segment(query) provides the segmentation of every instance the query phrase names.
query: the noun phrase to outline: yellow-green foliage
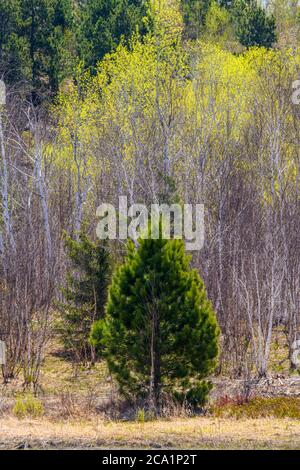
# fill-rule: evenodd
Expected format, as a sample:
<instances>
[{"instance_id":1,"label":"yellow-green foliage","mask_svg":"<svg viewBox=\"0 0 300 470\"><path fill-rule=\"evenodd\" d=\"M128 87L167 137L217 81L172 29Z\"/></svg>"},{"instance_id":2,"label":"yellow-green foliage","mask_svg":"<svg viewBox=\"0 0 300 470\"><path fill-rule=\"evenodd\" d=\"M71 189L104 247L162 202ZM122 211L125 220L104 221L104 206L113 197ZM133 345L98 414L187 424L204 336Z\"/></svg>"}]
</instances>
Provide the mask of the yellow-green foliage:
<instances>
[{"instance_id":1,"label":"yellow-green foliage","mask_svg":"<svg viewBox=\"0 0 300 470\"><path fill-rule=\"evenodd\" d=\"M74 171L74 179L79 173L86 179L103 173L108 179L113 173L112 165L122 169L128 181L133 181L141 161L145 166L151 158L155 163L161 158L156 148L151 151L155 137L162 145L167 145L170 162L179 193L184 191L184 180L188 177L191 183L197 176L199 156L205 163L205 170L218 172L218 163L230 155L236 168L247 173L248 177L257 182L262 203L275 205L275 199L288 181L291 194L297 179L297 143L293 141L293 116L291 110L291 82L297 78L300 65L299 51L289 50L267 50L263 48L253 48L241 54L226 51L219 45L199 41L184 47L177 36L157 35L145 37L142 42L135 36L128 48L121 43L115 52L106 56L99 65L96 77L84 72L79 67L77 84L71 83L62 88L54 113L57 120L57 143L49 152L61 171ZM247 135L253 120L257 120L256 127L263 129L260 135ZM246 146L253 156L238 154L237 149ZM211 19L225 21L225 12L221 11ZM171 0L168 4L176 17ZM158 10L161 1L152 6Z\"/></svg>"},{"instance_id":2,"label":"yellow-green foliage","mask_svg":"<svg viewBox=\"0 0 300 470\"><path fill-rule=\"evenodd\" d=\"M218 417L253 418L263 418L267 417L300 419L300 398L294 397L278 397L270 398L258 397L251 400L247 403L236 403L235 400L229 400L225 403L215 405L213 409L213 414Z\"/></svg>"},{"instance_id":3,"label":"yellow-green foliage","mask_svg":"<svg viewBox=\"0 0 300 470\"><path fill-rule=\"evenodd\" d=\"M155 419L155 414L154 416L153 412L143 409L145 408L141 408L137 410L136 415L136 420L137 422L142 424L146 422L151 421Z\"/></svg>"},{"instance_id":4,"label":"yellow-green foliage","mask_svg":"<svg viewBox=\"0 0 300 470\"><path fill-rule=\"evenodd\" d=\"M154 20L154 28L156 35L161 36L166 36L170 39L174 39L179 38L183 30L183 20L182 15L180 9L180 0L152 0L150 3L150 7L152 11L152 16Z\"/></svg>"},{"instance_id":5,"label":"yellow-green foliage","mask_svg":"<svg viewBox=\"0 0 300 470\"><path fill-rule=\"evenodd\" d=\"M225 7L221 7L217 2L218 1L213 1L211 4L206 17L205 24L206 32L209 38L216 42L220 42L227 41L232 35L233 37L232 27L230 23L230 16L229 12Z\"/></svg>"},{"instance_id":6,"label":"yellow-green foliage","mask_svg":"<svg viewBox=\"0 0 300 470\"><path fill-rule=\"evenodd\" d=\"M12 411L15 416L19 418L23 418L27 416L38 417L44 414L44 408L42 403L36 398L31 395L28 395L23 397L17 397Z\"/></svg>"}]
</instances>

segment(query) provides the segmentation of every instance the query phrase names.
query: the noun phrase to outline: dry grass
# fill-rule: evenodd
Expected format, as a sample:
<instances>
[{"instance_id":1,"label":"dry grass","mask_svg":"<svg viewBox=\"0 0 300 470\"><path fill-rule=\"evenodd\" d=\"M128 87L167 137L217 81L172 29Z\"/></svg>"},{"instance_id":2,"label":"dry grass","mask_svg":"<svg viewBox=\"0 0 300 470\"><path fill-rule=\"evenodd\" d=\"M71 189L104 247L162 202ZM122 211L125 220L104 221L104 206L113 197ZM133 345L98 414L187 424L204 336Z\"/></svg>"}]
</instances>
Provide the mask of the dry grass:
<instances>
[{"instance_id":1,"label":"dry grass","mask_svg":"<svg viewBox=\"0 0 300 470\"><path fill-rule=\"evenodd\" d=\"M240 401L239 398L235 399L225 397L218 400L211 410L214 416L228 418L264 418L268 417L281 418L291 418L300 420L300 397L273 397L269 398L265 397L256 397L247 402Z\"/></svg>"},{"instance_id":2,"label":"dry grass","mask_svg":"<svg viewBox=\"0 0 300 470\"><path fill-rule=\"evenodd\" d=\"M105 398L109 395L110 389L110 382L105 364L102 362L96 363L94 367L86 368L79 366L75 369L71 361L63 357L58 345L55 343L49 347L41 369L40 380L39 395L49 397L54 397L64 393L76 394L78 396L84 396L91 390L96 390L99 398ZM23 377L21 373L17 377L5 385L0 381L0 396L13 397L23 392Z\"/></svg>"},{"instance_id":3,"label":"dry grass","mask_svg":"<svg viewBox=\"0 0 300 470\"><path fill-rule=\"evenodd\" d=\"M220 399L227 394L226 384L233 382L227 378L219 378L211 405L212 416L192 417L171 410L170 419L149 421L141 418L134 420L140 414L131 409L132 422L116 421L125 414L119 413L117 405L113 408L115 421L109 421L109 401L115 398L112 385L103 362L90 369L78 368L75 372L70 361L63 357L57 344L53 343L50 347L42 367L41 380L41 388L37 397L45 413L43 417L32 418L27 412L20 420L12 414L18 400L22 400L25 396L22 390L22 377L20 376L5 386L0 384L0 448L80 448L90 447L99 448L164 448L225 449L300 449L299 397L267 398L254 397L250 404L239 405L232 399L225 403L219 403ZM278 330L276 341L272 344L271 363L273 370L278 369L288 375L285 359L286 355L285 340L283 333ZM239 386L232 396L238 393Z\"/></svg>"},{"instance_id":4,"label":"dry grass","mask_svg":"<svg viewBox=\"0 0 300 470\"><path fill-rule=\"evenodd\" d=\"M32 447L37 448L87 448L91 447L102 448L147 448L234 449L300 449L300 421L289 419L242 419L238 420L202 417L183 419L159 420L145 423L129 422L110 422L95 418L88 420L77 420L55 421L44 418L28 419L19 420L10 416L0 419L0 448Z\"/></svg>"}]
</instances>

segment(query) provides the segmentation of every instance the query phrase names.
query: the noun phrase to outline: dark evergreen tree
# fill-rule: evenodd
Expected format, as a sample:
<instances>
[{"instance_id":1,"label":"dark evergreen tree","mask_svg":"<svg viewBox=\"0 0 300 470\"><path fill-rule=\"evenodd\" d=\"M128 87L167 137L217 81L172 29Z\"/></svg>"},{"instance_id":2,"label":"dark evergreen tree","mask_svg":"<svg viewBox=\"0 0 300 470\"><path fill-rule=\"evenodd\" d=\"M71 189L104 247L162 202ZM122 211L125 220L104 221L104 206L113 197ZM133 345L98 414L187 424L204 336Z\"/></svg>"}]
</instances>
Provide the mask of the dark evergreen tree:
<instances>
[{"instance_id":1,"label":"dark evergreen tree","mask_svg":"<svg viewBox=\"0 0 300 470\"><path fill-rule=\"evenodd\" d=\"M110 289L106 318L95 323L92 329L91 340L96 347L103 348L110 369L118 381L121 393L127 397L141 397L147 399L151 407L159 411L163 393L171 394L179 399L186 399L195 405L203 405L210 389L210 384L204 380L215 367L218 353L218 337L219 331L213 308L207 298L204 284L195 270L189 267L190 258L185 253L183 240L166 240L161 238L156 240L140 240L137 250L130 241L126 261L115 273Z\"/></svg>"},{"instance_id":2,"label":"dark evergreen tree","mask_svg":"<svg viewBox=\"0 0 300 470\"><path fill-rule=\"evenodd\" d=\"M67 56L72 53L69 48L72 41L69 37L72 25L72 5L71 0L21 0L23 20L23 26L22 30L24 35L28 40L31 64L31 78L33 89L38 91L41 95L49 84L51 92L56 92L60 80L64 78L70 70L70 67L66 67L68 61Z\"/></svg>"},{"instance_id":3,"label":"dark evergreen tree","mask_svg":"<svg viewBox=\"0 0 300 470\"><path fill-rule=\"evenodd\" d=\"M205 29L205 21L209 8L211 4L211 0L181 0L181 6L185 27L185 34L188 38L193 39L197 39Z\"/></svg>"},{"instance_id":4,"label":"dark evergreen tree","mask_svg":"<svg viewBox=\"0 0 300 470\"><path fill-rule=\"evenodd\" d=\"M1 22L0 39L0 66L7 82L15 83L21 81L28 83L31 87L34 97L41 96L49 90L53 92L57 91L59 82L71 72L73 59L76 53L73 29L73 23L72 0L3 0L0 5L0 18Z\"/></svg>"},{"instance_id":5,"label":"dark evergreen tree","mask_svg":"<svg viewBox=\"0 0 300 470\"><path fill-rule=\"evenodd\" d=\"M231 9L233 4L233 1L231 0L219 0L218 3L221 6L219 7L223 7L227 9Z\"/></svg>"},{"instance_id":6,"label":"dark evergreen tree","mask_svg":"<svg viewBox=\"0 0 300 470\"><path fill-rule=\"evenodd\" d=\"M116 48L120 41L121 37L128 39L137 31L142 35L148 31L148 27L151 21L148 9L148 0L90 0L83 5L81 14L80 23L78 27L80 48L81 56L87 65L93 66L107 53ZM147 17L148 21L144 22Z\"/></svg>"},{"instance_id":7,"label":"dark evergreen tree","mask_svg":"<svg viewBox=\"0 0 300 470\"><path fill-rule=\"evenodd\" d=\"M22 20L22 13L20 0L2 0L0 4L0 74L4 77L6 82L14 81L16 82L29 75L30 71L30 67L28 65L30 61L29 52L28 41L21 36Z\"/></svg>"},{"instance_id":8,"label":"dark evergreen tree","mask_svg":"<svg viewBox=\"0 0 300 470\"><path fill-rule=\"evenodd\" d=\"M93 66L107 53L115 49L122 38L129 39L137 30L141 36L151 29L152 20L148 3L149 0L94 0L73 2L72 0L1 0L0 5L0 74L5 76L6 83L26 83L31 87L34 101L38 103L50 92L50 96L57 91L60 83L64 78L72 76L73 68L77 58L83 61L86 66Z\"/></svg>"},{"instance_id":9,"label":"dark evergreen tree","mask_svg":"<svg viewBox=\"0 0 300 470\"><path fill-rule=\"evenodd\" d=\"M258 4L256 0L237 0L233 5L232 12L236 29L237 38L238 38L241 44L247 47L256 46L263 46L269 49L275 43L277 38L276 33L276 22L273 15L268 15L265 9Z\"/></svg>"},{"instance_id":10,"label":"dark evergreen tree","mask_svg":"<svg viewBox=\"0 0 300 470\"><path fill-rule=\"evenodd\" d=\"M57 325L57 331L66 351L70 352L75 361L85 363L89 361L94 361L94 351L89 342L89 338L91 327L94 321L104 316L104 308L107 298L107 288L109 280L110 270L110 264L108 250L104 243L100 241L92 242L83 231L77 241L66 235L65 242L68 255L71 262L71 268L68 273L67 280L67 286L62 291L65 299L64 303L59 304L60 318Z\"/></svg>"}]
</instances>

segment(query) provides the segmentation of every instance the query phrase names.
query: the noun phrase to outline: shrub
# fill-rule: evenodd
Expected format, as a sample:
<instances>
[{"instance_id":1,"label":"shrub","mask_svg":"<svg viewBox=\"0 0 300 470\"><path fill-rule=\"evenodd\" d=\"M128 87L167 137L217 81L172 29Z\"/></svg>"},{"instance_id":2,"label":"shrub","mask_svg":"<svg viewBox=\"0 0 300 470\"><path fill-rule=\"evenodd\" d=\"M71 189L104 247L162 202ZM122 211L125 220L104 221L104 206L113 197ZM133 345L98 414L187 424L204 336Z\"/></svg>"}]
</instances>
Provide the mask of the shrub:
<instances>
[{"instance_id":1,"label":"shrub","mask_svg":"<svg viewBox=\"0 0 300 470\"><path fill-rule=\"evenodd\" d=\"M143 408L139 408L136 413L136 421L139 423L144 423L148 421L153 421L151 420L155 419L155 415L149 410L146 410Z\"/></svg>"},{"instance_id":2,"label":"shrub","mask_svg":"<svg viewBox=\"0 0 300 470\"><path fill-rule=\"evenodd\" d=\"M31 395L28 395L24 397L18 397L16 400L12 411L15 416L19 418L23 418L27 416L36 417L38 417L44 414L44 408L42 403L36 398Z\"/></svg>"}]
</instances>

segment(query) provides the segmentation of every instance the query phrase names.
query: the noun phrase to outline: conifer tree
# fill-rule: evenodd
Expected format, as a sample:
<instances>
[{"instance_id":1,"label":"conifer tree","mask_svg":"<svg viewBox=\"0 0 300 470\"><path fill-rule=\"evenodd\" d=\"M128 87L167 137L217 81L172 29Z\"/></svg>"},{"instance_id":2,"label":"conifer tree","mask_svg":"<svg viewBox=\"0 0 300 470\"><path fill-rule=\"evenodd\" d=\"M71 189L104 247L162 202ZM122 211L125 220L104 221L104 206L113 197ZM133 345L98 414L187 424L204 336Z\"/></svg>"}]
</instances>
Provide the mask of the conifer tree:
<instances>
[{"instance_id":1,"label":"conifer tree","mask_svg":"<svg viewBox=\"0 0 300 470\"><path fill-rule=\"evenodd\" d=\"M236 30L237 37L241 44L247 47L256 46L262 46L270 49L277 39L276 32L276 23L273 15L268 15L265 9L258 4L256 0L236 0L232 9Z\"/></svg>"},{"instance_id":2,"label":"conifer tree","mask_svg":"<svg viewBox=\"0 0 300 470\"><path fill-rule=\"evenodd\" d=\"M148 0L90 0L84 4L81 10L81 16L78 31L80 47L80 54L86 65L95 66L100 59L106 54L114 50L117 46L122 38L126 40L138 31L142 35L147 32L151 22L151 18L149 12Z\"/></svg>"},{"instance_id":3,"label":"conifer tree","mask_svg":"<svg viewBox=\"0 0 300 470\"><path fill-rule=\"evenodd\" d=\"M92 343L99 348L104 348L104 353L111 371L117 380L122 394L126 397L140 397L146 399L153 410L159 411L164 393L171 394L181 400L186 399L195 405L203 405L210 389L210 384L204 380L215 367L218 353L218 336L219 332L214 312L210 302L207 297L204 285L196 271L189 266L190 258L186 255L183 240L167 240L160 238L155 240L140 240L137 249L131 241L128 246L128 254L125 262L115 273L110 289L106 317L93 325L91 337Z\"/></svg>"},{"instance_id":4,"label":"conifer tree","mask_svg":"<svg viewBox=\"0 0 300 470\"><path fill-rule=\"evenodd\" d=\"M45 93L55 93L58 89L60 81L70 75L73 67L73 63L76 53L74 24L71 0L2 0L0 4L0 73L4 73L6 82L11 83L25 82L30 85L34 102L39 102Z\"/></svg>"},{"instance_id":5,"label":"conifer tree","mask_svg":"<svg viewBox=\"0 0 300 470\"><path fill-rule=\"evenodd\" d=\"M59 304L60 315L60 319L57 326L58 333L66 351L71 352L74 362L81 362L85 364L90 361L94 361L94 351L89 342L89 337L91 326L94 321L103 317L104 313L104 306L106 302L110 268L108 251L106 246L100 241L92 242L83 231L77 241L69 236L65 236L65 243L69 258L71 261L71 268L68 273L67 278L67 286L62 291L65 299L64 303Z\"/></svg>"},{"instance_id":6,"label":"conifer tree","mask_svg":"<svg viewBox=\"0 0 300 470\"><path fill-rule=\"evenodd\" d=\"M185 33L188 38L192 39L196 39L203 33L205 26L205 20L211 4L211 0L181 0L181 8L185 25Z\"/></svg>"}]
</instances>

